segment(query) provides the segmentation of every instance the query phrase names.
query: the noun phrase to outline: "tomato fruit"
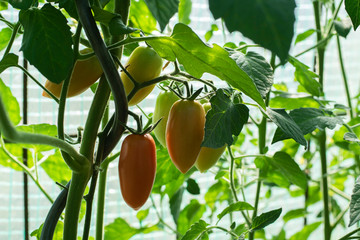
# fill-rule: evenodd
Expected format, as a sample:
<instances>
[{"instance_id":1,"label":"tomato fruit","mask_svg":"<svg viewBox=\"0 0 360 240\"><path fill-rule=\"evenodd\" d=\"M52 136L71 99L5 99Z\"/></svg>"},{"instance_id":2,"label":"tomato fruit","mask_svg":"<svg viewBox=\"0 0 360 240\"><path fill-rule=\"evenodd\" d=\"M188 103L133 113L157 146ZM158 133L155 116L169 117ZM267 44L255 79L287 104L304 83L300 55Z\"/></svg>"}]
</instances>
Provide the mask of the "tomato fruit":
<instances>
[{"instance_id":1,"label":"tomato fruit","mask_svg":"<svg viewBox=\"0 0 360 240\"><path fill-rule=\"evenodd\" d=\"M217 148L216 149L207 147L201 147L200 151L195 163L195 166L201 173L206 171L216 164L216 163L220 158L225 150L226 146L225 144L223 147ZM211 104L206 102L203 106L206 113L211 109Z\"/></svg>"},{"instance_id":2,"label":"tomato fruit","mask_svg":"<svg viewBox=\"0 0 360 240\"><path fill-rule=\"evenodd\" d=\"M136 82L141 83L146 82L155 78L159 76L161 72L162 68L162 59L152 48L148 47L140 46L133 51L129 57L128 61L125 66L127 70ZM147 95L149 95L155 86L156 85L150 85L150 86L140 89L132 98L128 103L130 107L131 106L135 105L142 101ZM121 73L121 78L123 82L126 94L127 96L131 92L134 87L133 83L126 73L123 70Z\"/></svg>"},{"instance_id":3,"label":"tomato fruit","mask_svg":"<svg viewBox=\"0 0 360 240\"><path fill-rule=\"evenodd\" d=\"M166 143L170 157L176 167L183 173L185 173L193 166L200 151L202 141L204 136L205 116L205 110L199 102L191 100L180 100L174 103L170 111L166 129Z\"/></svg>"},{"instance_id":4,"label":"tomato fruit","mask_svg":"<svg viewBox=\"0 0 360 240\"><path fill-rule=\"evenodd\" d=\"M84 60L77 60L74 67L71 77L68 89L67 97L71 97L79 95L85 91L94 83L100 78L103 73L103 71L97 57L95 55L91 57ZM45 83L45 88L49 90L54 95L59 98L61 91L63 83L57 84L47 80ZM90 53L93 50L89 49L84 49L79 52L82 54ZM44 90L42 94L45 97L51 98Z\"/></svg>"},{"instance_id":5,"label":"tomato fruit","mask_svg":"<svg viewBox=\"0 0 360 240\"><path fill-rule=\"evenodd\" d=\"M125 138L122 144L118 168L121 191L123 197L128 206L136 210L140 209L146 202L151 192L155 177L156 171L156 148L154 140L150 134L139 135L131 134Z\"/></svg>"},{"instance_id":6,"label":"tomato fruit","mask_svg":"<svg viewBox=\"0 0 360 240\"><path fill-rule=\"evenodd\" d=\"M216 164L216 163L220 158L224 152L226 147L226 145L222 146L224 147L216 148L217 149L206 147L202 147L198 156L195 163L195 167L202 173L206 171Z\"/></svg>"},{"instance_id":7,"label":"tomato fruit","mask_svg":"<svg viewBox=\"0 0 360 240\"><path fill-rule=\"evenodd\" d=\"M171 91L166 91L161 93L160 93L157 98L152 121L154 125L158 120L162 118L162 119L153 131L158 141L165 147L166 147L166 141L165 136L166 130L166 126L170 110L172 106L175 102L179 100L179 98L176 94Z\"/></svg>"}]
</instances>

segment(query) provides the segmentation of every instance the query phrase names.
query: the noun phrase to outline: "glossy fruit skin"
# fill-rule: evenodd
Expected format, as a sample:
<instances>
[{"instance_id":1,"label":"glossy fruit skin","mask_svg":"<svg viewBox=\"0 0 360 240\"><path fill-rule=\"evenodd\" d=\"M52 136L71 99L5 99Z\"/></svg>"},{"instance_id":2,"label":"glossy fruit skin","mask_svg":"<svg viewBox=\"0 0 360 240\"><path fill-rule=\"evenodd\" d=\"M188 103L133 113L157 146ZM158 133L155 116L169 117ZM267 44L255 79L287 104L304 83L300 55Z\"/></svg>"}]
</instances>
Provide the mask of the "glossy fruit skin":
<instances>
[{"instance_id":1,"label":"glossy fruit skin","mask_svg":"<svg viewBox=\"0 0 360 240\"><path fill-rule=\"evenodd\" d=\"M216 164L217 161L219 160L226 148L226 144L222 147L218 148L214 149L215 148L202 147L198 156L195 163L195 167L202 173L206 171ZM203 106L206 113L211 109L211 104L206 102Z\"/></svg>"},{"instance_id":2,"label":"glossy fruit skin","mask_svg":"<svg viewBox=\"0 0 360 240\"><path fill-rule=\"evenodd\" d=\"M168 118L170 111L171 108L174 103L179 100L179 98L176 94L171 91L166 91L160 93L157 98L152 121L154 125L158 120L162 118L162 119L153 131L157 139L160 143L162 146L166 147L166 136L165 138L166 131L166 127Z\"/></svg>"},{"instance_id":3,"label":"glossy fruit skin","mask_svg":"<svg viewBox=\"0 0 360 240\"><path fill-rule=\"evenodd\" d=\"M84 60L77 60L74 67L71 77L68 89L67 97L73 97L79 95L85 91L100 78L103 73L103 71L97 57L95 55L91 57ZM61 90L63 83L57 84L47 80L45 83L45 88L47 89L57 97L60 97ZM89 53L93 51L90 49L84 49L79 52L83 54ZM51 98L44 90L42 94L45 97Z\"/></svg>"},{"instance_id":4,"label":"glossy fruit skin","mask_svg":"<svg viewBox=\"0 0 360 240\"><path fill-rule=\"evenodd\" d=\"M128 61L125 65L126 69L130 74L136 82L141 83L146 82L155 78L159 76L161 72L163 63L161 58L153 49L149 47L139 46L133 51L129 57ZM128 103L130 107L131 106L135 105L142 101L145 97L149 95L155 86L156 85L150 85L150 86L140 89L132 98ZM125 89L126 95L129 95L134 86L133 82L123 70L121 73L121 78Z\"/></svg>"},{"instance_id":5,"label":"glossy fruit skin","mask_svg":"<svg viewBox=\"0 0 360 240\"><path fill-rule=\"evenodd\" d=\"M226 145L222 146L224 147L213 149L215 148L202 147L198 156L195 163L196 168L202 173L206 171L216 164L216 163L220 158L224 152L226 148Z\"/></svg>"},{"instance_id":6,"label":"glossy fruit skin","mask_svg":"<svg viewBox=\"0 0 360 240\"><path fill-rule=\"evenodd\" d=\"M175 166L183 173L185 173L193 166L200 151L201 144L204 136L205 116L205 110L199 102L190 100L180 100L174 103L170 111L166 129L166 141L169 154Z\"/></svg>"},{"instance_id":7,"label":"glossy fruit skin","mask_svg":"<svg viewBox=\"0 0 360 240\"><path fill-rule=\"evenodd\" d=\"M145 203L150 195L155 178L156 170L156 148L154 140L150 134L141 135L131 134L125 138L122 144L118 168L121 191L123 197L128 206L136 210L140 209Z\"/></svg>"}]
</instances>

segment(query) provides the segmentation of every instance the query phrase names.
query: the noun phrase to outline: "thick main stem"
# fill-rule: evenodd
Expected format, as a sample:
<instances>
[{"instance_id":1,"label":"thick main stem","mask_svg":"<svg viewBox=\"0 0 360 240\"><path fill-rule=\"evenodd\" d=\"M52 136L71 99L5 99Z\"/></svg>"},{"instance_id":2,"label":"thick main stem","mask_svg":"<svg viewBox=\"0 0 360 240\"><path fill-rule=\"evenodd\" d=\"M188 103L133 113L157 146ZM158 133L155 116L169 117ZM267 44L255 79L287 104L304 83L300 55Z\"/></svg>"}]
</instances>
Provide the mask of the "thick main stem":
<instances>
[{"instance_id":1,"label":"thick main stem","mask_svg":"<svg viewBox=\"0 0 360 240\"><path fill-rule=\"evenodd\" d=\"M104 217L105 199L106 186L106 182L108 166L109 162L105 161L101 166L101 170L99 178L98 198L97 207L96 223L95 238L97 240L102 240L103 238Z\"/></svg>"},{"instance_id":2,"label":"thick main stem","mask_svg":"<svg viewBox=\"0 0 360 240\"><path fill-rule=\"evenodd\" d=\"M67 200L66 205L64 225L64 231L63 240L77 240L77 231L79 215L79 209L80 209L83 196L89 177L87 172L79 174L73 172Z\"/></svg>"},{"instance_id":3,"label":"thick main stem","mask_svg":"<svg viewBox=\"0 0 360 240\"><path fill-rule=\"evenodd\" d=\"M324 240L330 240L331 238L330 210L329 201L329 193L327 171L327 166L326 143L326 132L325 130L319 133L319 146L321 165L321 188L323 196L323 205L324 211L323 209L324 229ZM325 47L320 45L317 49L317 69L319 77L319 82L323 89L324 83L324 63ZM317 42L321 41L323 38L321 25L320 21L321 3L318 1L314 1L313 5L315 17L315 22L317 33Z\"/></svg>"}]
</instances>

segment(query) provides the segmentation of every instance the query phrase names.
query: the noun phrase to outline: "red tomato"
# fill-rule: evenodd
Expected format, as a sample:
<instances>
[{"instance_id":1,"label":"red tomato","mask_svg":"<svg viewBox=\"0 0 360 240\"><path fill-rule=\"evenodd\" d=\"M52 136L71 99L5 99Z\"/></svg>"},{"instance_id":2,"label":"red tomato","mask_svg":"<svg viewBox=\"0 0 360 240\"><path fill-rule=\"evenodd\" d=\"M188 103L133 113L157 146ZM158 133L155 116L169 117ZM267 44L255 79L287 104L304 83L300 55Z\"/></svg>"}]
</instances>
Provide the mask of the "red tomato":
<instances>
[{"instance_id":1,"label":"red tomato","mask_svg":"<svg viewBox=\"0 0 360 240\"><path fill-rule=\"evenodd\" d=\"M156 171L156 148L154 140L150 134L141 135L131 134L125 138L122 144L118 168L120 184L122 195L126 203L135 210L140 209L146 202L151 192L155 177Z\"/></svg>"},{"instance_id":2,"label":"red tomato","mask_svg":"<svg viewBox=\"0 0 360 240\"><path fill-rule=\"evenodd\" d=\"M175 166L183 173L185 173L193 166L200 151L201 144L204 136L205 116L205 110L199 102L190 100L180 100L175 102L170 111L166 129L166 142L169 154Z\"/></svg>"}]
</instances>

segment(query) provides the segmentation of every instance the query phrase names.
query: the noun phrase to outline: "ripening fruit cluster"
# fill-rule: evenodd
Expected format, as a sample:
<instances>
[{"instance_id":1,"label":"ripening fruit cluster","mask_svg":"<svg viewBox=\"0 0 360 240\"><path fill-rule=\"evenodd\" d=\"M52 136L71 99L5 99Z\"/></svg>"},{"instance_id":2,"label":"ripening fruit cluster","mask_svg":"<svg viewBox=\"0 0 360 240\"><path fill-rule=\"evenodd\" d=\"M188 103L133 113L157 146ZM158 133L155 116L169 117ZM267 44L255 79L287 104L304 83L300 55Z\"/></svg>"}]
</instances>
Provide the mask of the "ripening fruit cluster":
<instances>
[{"instance_id":1,"label":"ripening fruit cluster","mask_svg":"<svg viewBox=\"0 0 360 240\"><path fill-rule=\"evenodd\" d=\"M218 161L225 149L225 146L215 149L201 146L204 137L205 117L206 112L210 110L211 106L209 102L202 105L197 101L191 100L180 100L172 91L161 93L157 99L153 117L153 122L157 121L162 117L162 122L158 125L154 131L155 136L162 145L167 148L171 159L174 164L182 173L186 173L191 167L195 166L200 172L204 172L212 167Z\"/></svg>"}]
</instances>

